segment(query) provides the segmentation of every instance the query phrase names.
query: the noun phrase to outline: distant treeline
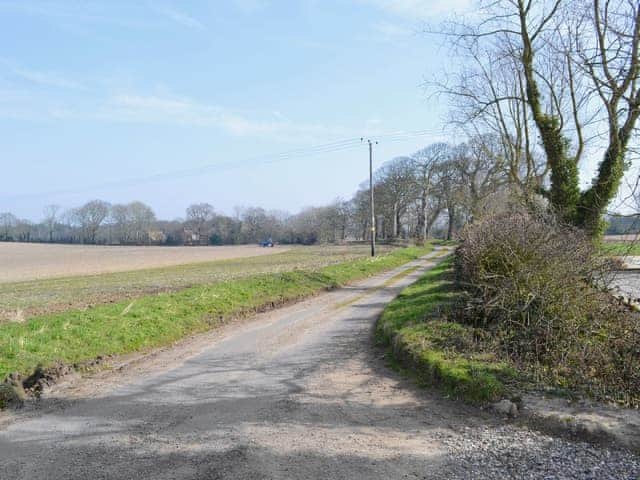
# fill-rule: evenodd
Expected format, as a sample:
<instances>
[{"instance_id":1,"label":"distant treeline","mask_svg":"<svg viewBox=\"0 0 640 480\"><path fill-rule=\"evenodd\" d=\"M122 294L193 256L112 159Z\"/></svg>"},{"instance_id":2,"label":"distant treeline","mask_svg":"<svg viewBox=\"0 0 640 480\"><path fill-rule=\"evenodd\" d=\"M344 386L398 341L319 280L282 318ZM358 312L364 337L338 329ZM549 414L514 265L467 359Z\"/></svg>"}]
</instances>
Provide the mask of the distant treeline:
<instances>
[{"instance_id":1,"label":"distant treeline","mask_svg":"<svg viewBox=\"0 0 640 480\"><path fill-rule=\"evenodd\" d=\"M547 201L537 193L547 182L541 159L534 162L530 156L507 159L505 139L495 134L475 135L462 144L434 143L408 156L397 157L385 163L374 173L375 223L372 229L369 201L369 184L365 182L350 200L338 199L326 206L308 208L296 214L279 211L269 211L259 207L236 208L233 215L220 214L210 203L193 204L186 209L185 218L168 221L157 219L151 207L141 202L113 204L100 200L92 200L77 208L64 210L54 204L45 207L42 219L39 223L21 219L8 212L0 213L0 241L138 245L224 245L257 243L269 239L275 242L309 244L368 240L373 230L379 240L413 239L423 241L429 237L452 238L464 224L486 214L499 211L515 201L533 207ZM639 230L637 217L609 217L609 233L633 233Z\"/></svg>"},{"instance_id":2,"label":"distant treeline","mask_svg":"<svg viewBox=\"0 0 640 480\"><path fill-rule=\"evenodd\" d=\"M0 241L39 242L114 245L230 245L258 243L270 239L276 243L291 244L337 243L348 241L360 241L369 239L368 203L337 200L327 206L308 208L295 215L279 211L268 211L260 207L236 208L233 216L220 214L208 203L195 204L188 207L184 219L168 220L158 220L151 207L140 202L113 205L101 200L93 200L78 208L66 211L51 205L45 209L47 214L41 222L33 222L18 218L10 213L0 213ZM433 232L439 236L445 235L442 225ZM384 239L389 237L382 233L377 238ZM379 222L383 223L384 215L380 214ZM402 237L407 238L407 231L403 230Z\"/></svg>"}]
</instances>

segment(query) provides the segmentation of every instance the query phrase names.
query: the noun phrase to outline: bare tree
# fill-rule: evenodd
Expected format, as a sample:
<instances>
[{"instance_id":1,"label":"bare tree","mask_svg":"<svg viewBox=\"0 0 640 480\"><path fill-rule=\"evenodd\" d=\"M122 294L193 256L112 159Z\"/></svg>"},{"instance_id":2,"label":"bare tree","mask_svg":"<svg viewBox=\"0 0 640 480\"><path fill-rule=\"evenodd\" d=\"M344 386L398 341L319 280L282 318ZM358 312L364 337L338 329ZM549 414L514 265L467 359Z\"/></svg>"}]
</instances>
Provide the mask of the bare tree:
<instances>
[{"instance_id":1,"label":"bare tree","mask_svg":"<svg viewBox=\"0 0 640 480\"><path fill-rule=\"evenodd\" d=\"M149 242L149 232L156 220L155 215L151 207L139 201L135 201L125 205L117 204L112 206L110 215L116 237L119 243L129 243L141 244Z\"/></svg>"},{"instance_id":2,"label":"bare tree","mask_svg":"<svg viewBox=\"0 0 640 480\"><path fill-rule=\"evenodd\" d=\"M96 243L96 237L98 230L109 214L110 206L107 202L100 200L93 200L88 202L84 205L72 211L72 217L74 222L81 228L82 242L91 244Z\"/></svg>"},{"instance_id":3,"label":"bare tree","mask_svg":"<svg viewBox=\"0 0 640 480\"><path fill-rule=\"evenodd\" d=\"M18 223L18 218L10 212L4 212L0 214L0 240L6 241L10 241L14 239L14 230Z\"/></svg>"},{"instance_id":4,"label":"bare tree","mask_svg":"<svg viewBox=\"0 0 640 480\"><path fill-rule=\"evenodd\" d=\"M386 213L386 217L389 219L390 235L393 239L399 237L400 233L401 219L408 207L415 197L415 186L412 160L408 157L397 157L386 163L376 172L375 179L376 184L374 192L380 201L379 213ZM387 212L384 212L384 207L388 207Z\"/></svg>"},{"instance_id":5,"label":"bare tree","mask_svg":"<svg viewBox=\"0 0 640 480\"><path fill-rule=\"evenodd\" d=\"M48 236L48 241L53 243L53 237L56 225L58 218L58 214L61 208L59 205L51 204L44 207L44 215L43 222L47 230Z\"/></svg>"},{"instance_id":6,"label":"bare tree","mask_svg":"<svg viewBox=\"0 0 640 480\"><path fill-rule=\"evenodd\" d=\"M459 165L454 157L440 164L438 171L438 181L440 185L440 189L448 217L448 226L446 238L452 240L457 221L461 213L460 208L464 204L463 195L463 187Z\"/></svg>"},{"instance_id":7,"label":"bare tree","mask_svg":"<svg viewBox=\"0 0 640 480\"><path fill-rule=\"evenodd\" d=\"M193 204L188 207L186 211L187 221L192 227L200 238L203 234L207 223L213 219L215 213L213 207L207 203L200 203L196 204Z\"/></svg>"},{"instance_id":8,"label":"bare tree","mask_svg":"<svg viewBox=\"0 0 640 480\"><path fill-rule=\"evenodd\" d=\"M411 157L413 172L413 179L415 183L415 190L419 204L417 210L417 220L416 231L418 240L422 242L426 241L429 229L443 208L442 203L439 196L435 194L436 202L431 201L438 188L434 183L438 166L449 158L450 146L445 143L435 143L414 153Z\"/></svg>"},{"instance_id":9,"label":"bare tree","mask_svg":"<svg viewBox=\"0 0 640 480\"><path fill-rule=\"evenodd\" d=\"M369 189L361 185L351 201L352 205L352 220L355 238L359 240L366 240L370 237L371 227L370 222L371 218L369 202Z\"/></svg>"},{"instance_id":10,"label":"bare tree","mask_svg":"<svg viewBox=\"0 0 640 480\"><path fill-rule=\"evenodd\" d=\"M439 90L450 98L452 110L450 122L470 136L481 136L498 140L501 147L499 155L509 176L510 183L515 187L527 198L539 191L548 172L548 168L545 162L541 162L541 155L536 128L526 103L526 95L523 75L517 60L507 53L496 54L506 46L481 43L472 35L463 35L458 39L456 51L463 61L463 68L443 81L439 80L433 82Z\"/></svg>"},{"instance_id":11,"label":"bare tree","mask_svg":"<svg viewBox=\"0 0 640 480\"><path fill-rule=\"evenodd\" d=\"M115 241L121 244L129 243L129 233L128 228L129 222L129 218L127 205L119 204L114 204L110 210L110 220L113 231Z\"/></svg>"},{"instance_id":12,"label":"bare tree","mask_svg":"<svg viewBox=\"0 0 640 480\"><path fill-rule=\"evenodd\" d=\"M131 224L132 236L136 244L147 243L149 239L149 232L156 220L156 216L150 206L138 201L135 201L128 204L130 224Z\"/></svg>"},{"instance_id":13,"label":"bare tree","mask_svg":"<svg viewBox=\"0 0 640 480\"><path fill-rule=\"evenodd\" d=\"M456 147L453 153L455 160L455 165L459 171L459 180L461 184L461 191L468 213L473 217L478 217L482 215L487 198L496 192L508 182L507 170L501 152L502 148L498 139L493 135L478 135L473 137L467 142Z\"/></svg>"},{"instance_id":14,"label":"bare tree","mask_svg":"<svg viewBox=\"0 0 640 480\"><path fill-rule=\"evenodd\" d=\"M524 104L540 138L546 163L550 171L550 187L545 193L553 209L565 219L596 235L602 231L601 217L606 207L616 194L624 174L626 153L640 114L639 50L640 38L640 7L637 2L625 0L495 0L481 2L477 23L470 25L454 25L457 38L477 52L486 51L482 65L487 65L486 58L496 59L488 63L492 68L485 77L494 78L497 71L511 81L519 89L507 91L500 89L477 98L466 90L454 86L449 90L476 103L478 110ZM585 152L586 130L593 131L602 154L602 160L591 186L581 193L578 178L578 165ZM522 114L521 130L528 125L527 116Z\"/></svg>"}]
</instances>

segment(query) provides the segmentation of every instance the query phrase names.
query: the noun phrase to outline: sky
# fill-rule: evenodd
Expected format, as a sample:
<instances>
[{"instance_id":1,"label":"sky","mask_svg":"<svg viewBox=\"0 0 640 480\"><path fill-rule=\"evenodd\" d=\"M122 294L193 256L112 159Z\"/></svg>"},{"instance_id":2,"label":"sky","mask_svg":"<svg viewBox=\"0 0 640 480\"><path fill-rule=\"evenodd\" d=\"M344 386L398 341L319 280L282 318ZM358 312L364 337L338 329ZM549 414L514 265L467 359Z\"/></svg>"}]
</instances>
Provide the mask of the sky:
<instances>
[{"instance_id":1,"label":"sky","mask_svg":"<svg viewBox=\"0 0 640 480\"><path fill-rule=\"evenodd\" d=\"M137 200L150 204L160 218L179 218L190 203L209 202L218 212L231 213L235 206L254 205L293 212L309 206L325 204L338 197L349 198L368 177L368 149L358 138L375 138L374 167L398 155L406 155L436 140L458 141L455 133L445 129L446 101L429 94L424 82L437 76L451 60L437 40L422 33L423 26L469 10L470 0L232 0L226 1L164 0L54 1L0 0L0 210L38 221L46 204L72 208L97 197L115 204Z\"/></svg>"},{"instance_id":2,"label":"sky","mask_svg":"<svg viewBox=\"0 0 640 480\"><path fill-rule=\"evenodd\" d=\"M442 106L427 94L423 82L444 62L442 48L421 32L422 24L466 8L467 0L350 0L115 1L0 1L0 160L2 167L0 209L37 221L45 205L55 203L69 209L95 197L115 203L140 200L150 204L161 218L178 218L192 202L209 202L220 212L230 213L235 206L256 205L295 212L307 206L325 204L337 197L349 198L368 175L368 150L357 138L380 137L374 152L375 166L395 156L409 154L433 140L444 139Z\"/></svg>"}]
</instances>

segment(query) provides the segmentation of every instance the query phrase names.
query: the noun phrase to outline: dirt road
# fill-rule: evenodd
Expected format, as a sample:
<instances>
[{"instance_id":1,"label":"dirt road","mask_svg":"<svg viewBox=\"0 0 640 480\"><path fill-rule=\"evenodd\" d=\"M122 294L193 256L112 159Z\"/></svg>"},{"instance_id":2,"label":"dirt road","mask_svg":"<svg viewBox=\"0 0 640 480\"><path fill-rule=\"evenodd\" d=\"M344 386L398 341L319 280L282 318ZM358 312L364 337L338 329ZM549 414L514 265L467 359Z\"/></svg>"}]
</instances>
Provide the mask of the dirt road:
<instances>
[{"instance_id":1,"label":"dirt road","mask_svg":"<svg viewBox=\"0 0 640 480\"><path fill-rule=\"evenodd\" d=\"M358 284L267 314L219 333L204 336L118 372L99 376L89 387L86 380L59 392L59 398L43 399L39 407L28 407L0 430L0 479L283 479L516 478L637 478L635 458L581 444L574 444L508 426L502 420L414 388L385 366L380 352L371 346L372 325L386 303L432 265L426 259ZM413 267L404 277L396 275Z\"/></svg>"}]
</instances>

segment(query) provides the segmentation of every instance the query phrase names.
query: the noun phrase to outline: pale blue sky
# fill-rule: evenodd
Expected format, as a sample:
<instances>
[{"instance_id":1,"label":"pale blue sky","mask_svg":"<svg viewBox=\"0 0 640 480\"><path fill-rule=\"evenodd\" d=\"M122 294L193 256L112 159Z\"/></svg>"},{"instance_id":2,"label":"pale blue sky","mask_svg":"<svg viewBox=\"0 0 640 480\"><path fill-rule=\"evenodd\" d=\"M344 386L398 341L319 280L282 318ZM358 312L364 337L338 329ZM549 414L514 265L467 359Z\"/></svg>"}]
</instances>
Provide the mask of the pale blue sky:
<instances>
[{"instance_id":1,"label":"pale blue sky","mask_svg":"<svg viewBox=\"0 0 640 480\"><path fill-rule=\"evenodd\" d=\"M266 159L261 156L361 137L422 130L430 134L412 138L384 137L376 150L375 165L415 150L436 139L458 140L442 132L447 107L424 92L423 81L439 73L447 59L446 51L420 32L421 26L467 8L470 0L258 0L208 1L149 0L57 1L0 0L0 156L3 168L0 208L37 221L45 204L56 203L69 208L96 197L117 203L138 200L151 204L160 218L178 217L191 202L207 201L219 211L230 213L235 205L256 205L295 212L304 207L326 203L339 196L348 198L367 177L367 151L364 145L348 149L327 148L315 154ZM221 165L190 174L180 173L213 164ZM160 178L140 181L159 173Z\"/></svg>"},{"instance_id":2,"label":"pale blue sky","mask_svg":"<svg viewBox=\"0 0 640 480\"><path fill-rule=\"evenodd\" d=\"M442 133L443 109L426 95L421 83L446 60L432 39L418 33L424 21L450 13L450 6L464 7L466 0L442 1L333 0L315 1L238 0L223 2L187 1L0 1L0 154L3 180L0 195L0 211L10 210L21 216L38 220L44 204L57 203L68 208L95 197L114 202L141 200L151 204L161 218L179 217L190 202L207 201L223 212L231 212L234 205L254 205L296 211L305 206L326 203L338 196L349 197L367 175L366 146L304 157L296 156L268 164L246 159L350 138L401 131L430 131L435 135L381 143L376 153L376 165L396 155L411 153ZM195 176L169 175L155 181L133 182L129 180L223 162L227 167L209 169Z\"/></svg>"}]
</instances>

